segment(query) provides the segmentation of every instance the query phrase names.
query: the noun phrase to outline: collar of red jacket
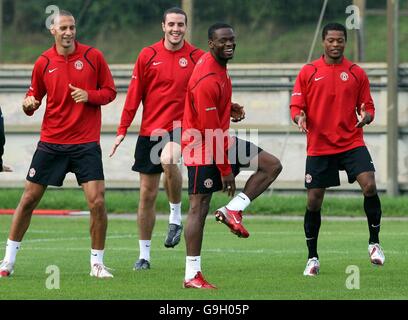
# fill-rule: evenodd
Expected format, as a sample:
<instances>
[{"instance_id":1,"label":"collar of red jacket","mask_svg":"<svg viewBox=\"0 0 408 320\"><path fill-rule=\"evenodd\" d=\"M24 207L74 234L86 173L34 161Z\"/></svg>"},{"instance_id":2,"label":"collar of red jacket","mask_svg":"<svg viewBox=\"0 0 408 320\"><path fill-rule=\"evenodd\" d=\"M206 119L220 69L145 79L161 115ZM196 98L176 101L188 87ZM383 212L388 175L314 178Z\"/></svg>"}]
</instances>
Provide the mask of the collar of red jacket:
<instances>
[{"instance_id":1,"label":"collar of red jacket","mask_svg":"<svg viewBox=\"0 0 408 320\"><path fill-rule=\"evenodd\" d=\"M67 58L69 60L79 55L81 50L81 44L76 40L74 41L75 45L75 51L73 53L69 54ZM56 56L60 56L64 58L65 58L64 55L59 54L56 48L56 44L54 44L53 47L54 52Z\"/></svg>"}]
</instances>

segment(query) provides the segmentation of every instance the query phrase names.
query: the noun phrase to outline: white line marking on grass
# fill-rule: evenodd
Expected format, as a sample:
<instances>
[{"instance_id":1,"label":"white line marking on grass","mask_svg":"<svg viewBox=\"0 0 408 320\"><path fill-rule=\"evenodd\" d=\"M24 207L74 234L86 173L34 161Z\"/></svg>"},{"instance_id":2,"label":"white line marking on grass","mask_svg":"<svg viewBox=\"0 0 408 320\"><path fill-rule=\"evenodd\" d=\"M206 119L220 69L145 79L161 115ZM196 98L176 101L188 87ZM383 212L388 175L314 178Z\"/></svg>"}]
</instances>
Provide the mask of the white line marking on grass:
<instances>
[{"instance_id":1,"label":"white line marking on grass","mask_svg":"<svg viewBox=\"0 0 408 320\"><path fill-rule=\"evenodd\" d=\"M303 221L305 216L301 215L297 216L287 215L276 215L248 214L244 216L245 219L250 220L291 221ZM349 216L327 216L323 215L321 220L326 221L367 221L362 210L362 216L351 217ZM110 213L108 215L108 219L117 220L131 220L136 221L136 214L122 213L118 214ZM75 216L64 215L60 216L37 216L38 218L45 219L89 219L89 217L79 216ZM386 217L382 216L382 221L408 221L408 216L394 217ZM157 220L168 220L168 214L157 214L156 217ZM210 220L215 220L214 216L210 212L206 218Z\"/></svg>"},{"instance_id":2,"label":"white line marking on grass","mask_svg":"<svg viewBox=\"0 0 408 320\"><path fill-rule=\"evenodd\" d=\"M64 241L76 241L89 240L91 236L80 236L76 237L69 237L57 238L59 237L51 238L31 239L23 240L23 243L39 243L43 242ZM297 236L292 239L297 240L298 237L302 237L304 236L303 232L278 231L276 232L271 231L267 232L254 232L252 236L265 235L275 236L278 235L290 235ZM325 235L323 236L340 235L346 238L346 236L351 235L365 235L366 231L344 232L340 230L338 232L326 231L321 231L320 236ZM107 236L107 240L116 239L120 239L133 238L138 239L138 234L115 234ZM398 237L407 236L408 232L392 232L384 234L382 236L391 237ZM225 234L225 232L205 232L206 236L216 236ZM155 238L163 238L167 233L161 233L159 234L153 234L152 237Z\"/></svg>"},{"instance_id":3,"label":"white line marking on grass","mask_svg":"<svg viewBox=\"0 0 408 320\"><path fill-rule=\"evenodd\" d=\"M67 241L84 240L88 240L91 238L88 236L86 237L79 237L59 238L50 238L36 239L32 239L24 240L24 243L43 242L62 241ZM114 239L131 238L136 237L136 235L132 235L128 234L129 235L122 235L108 236L107 239Z\"/></svg>"},{"instance_id":4,"label":"white line marking on grass","mask_svg":"<svg viewBox=\"0 0 408 320\"><path fill-rule=\"evenodd\" d=\"M284 250L267 248L251 249L244 250L240 249L222 248L214 248L210 249L203 249L202 252L214 253L227 254L261 254L280 255L303 254L306 252L306 249ZM339 254L344 255L350 254L353 252L347 249L343 250L328 250L320 249L320 255L324 255L324 259L323 257L322 260L329 260L338 259L338 257L331 257L326 255L335 255ZM105 251L117 251L119 252L124 251L137 252L140 250L136 247L107 247ZM61 251L62 247L23 247L27 250L40 251L42 250L47 251ZM408 250L387 250L385 254L400 255L408 255ZM85 251L89 250L89 247L63 247L64 251ZM153 248L153 252L169 252L169 249L161 248ZM174 248L170 251L175 252L185 252L185 248ZM365 256L365 250L363 250L362 257Z\"/></svg>"}]
</instances>

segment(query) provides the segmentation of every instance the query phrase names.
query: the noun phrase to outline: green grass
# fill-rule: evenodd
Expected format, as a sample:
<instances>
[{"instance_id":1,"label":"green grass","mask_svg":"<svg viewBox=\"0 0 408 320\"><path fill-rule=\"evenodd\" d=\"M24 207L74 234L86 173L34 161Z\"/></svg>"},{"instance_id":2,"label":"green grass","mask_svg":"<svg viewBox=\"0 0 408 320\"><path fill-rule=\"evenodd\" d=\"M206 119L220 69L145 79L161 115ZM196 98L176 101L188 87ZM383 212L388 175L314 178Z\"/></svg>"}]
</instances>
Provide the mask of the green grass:
<instances>
[{"instance_id":1,"label":"green grass","mask_svg":"<svg viewBox=\"0 0 408 320\"><path fill-rule=\"evenodd\" d=\"M305 62L308 56L317 23L300 24L288 26L280 25L271 22L254 29L250 24L236 24L235 28L237 35L237 48L233 63L272 63ZM83 35L79 27L77 36L79 40L96 47L102 51L109 63L126 63L133 64L142 48L159 40L162 36L162 31L159 23L151 23L143 26L143 33L135 32L137 27L133 30L126 29L119 32L110 32L103 35ZM1 58L3 63L33 63L41 53L53 44L53 40L47 31L33 34L25 33L16 34L6 25L4 32ZM386 17L380 16L366 16L365 23L365 62L386 62L387 40L387 34ZM408 17L401 16L399 20L399 57L401 62L408 62ZM193 44L207 51L207 28L213 21L194 24L194 35ZM354 60L354 30L349 30L349 38L345 55ZM313 59L319 57L322 53L320 34L313 55ZM329 22L324 20L323 24Z\"/></svg>"},{"instance_id":2,"label":"green grass","mask_svg":"<svg viewBox=\"0 0 408 320\"><path fill-rule=\"evenodd\" d=\"M306 193L296 195L274 194L265 194L256 199L246 210L247 214L279 215L303 215L306 203ZM81 210L88 210L86 202L83 193L81 189L59 189L54 188L47 190L38 207L40 209L58 209ZM323 203L323 215L334 216L364 216L363 209L363 199L362 195L358 194L351 196L345 196L333 195L328 192ZM139 193L135 191L106 190L106 204L108 213L134 213L137 209L139 198ZM382 205L383 216L408 216L408 197L402 196L393 198L380 194ZM23 191L22 189L1 189L0 194L0 208L7 209L12 209L16 208ZM214 194L211 203L211 211L212 211L228 203L229 199L225 194L219 192ZM168 212L169 208L168 201L164 191L160 191L156 203L156 210L163 213ZM188 210L188 197L187 192L183 192L183 202L182 209L185 214Z\"/></svg>"},{"instance_id":3,"label":"green grass","mask_svg":"<svg viewBox=\"0 0 408 320\"><path fill-rule=\"evenodd\" d=\"M113 279L97 279L89 277L89 241L87 217L50 218L34 217L17 258L15 273L11 278L0 278L0 300L19 299L83 299L190 300L235 299L239 300L310 299L408 299L408 289L403 279L408 279L408 252L406 248L406 239L408 235L408 221L383 221L381 236L387 259L384 268L370 266L367 253L367 227L365 221L323 221L319 242L321 273L317 278L307 278L302 275L306 260L302 220L283 221L264 218L244 220L251 235L248 239L235 238L223 225L215 223L213 219L207 220L202 253L202 270L207 279L220 288L214 291L181 289L185 263L185 245L183 239L180 245L173 249L164 249L163 242L167 223L162 219L157 221L152 242L151 270L136 272L132 270L133 264L138 255L137 235L135 221L110 219L105 255L105 264L115 269ZM48 290L45 286L48 275L45 271L48 265L57 265L60 270L60 289ZM345 285L348 275L345 268L350 265L358 266L360 275L360 289L348 290ZM6 240L11 216L0 216L0 239ZM0 257L5 251L1 248Z\"/></svg>"}]
</instances>

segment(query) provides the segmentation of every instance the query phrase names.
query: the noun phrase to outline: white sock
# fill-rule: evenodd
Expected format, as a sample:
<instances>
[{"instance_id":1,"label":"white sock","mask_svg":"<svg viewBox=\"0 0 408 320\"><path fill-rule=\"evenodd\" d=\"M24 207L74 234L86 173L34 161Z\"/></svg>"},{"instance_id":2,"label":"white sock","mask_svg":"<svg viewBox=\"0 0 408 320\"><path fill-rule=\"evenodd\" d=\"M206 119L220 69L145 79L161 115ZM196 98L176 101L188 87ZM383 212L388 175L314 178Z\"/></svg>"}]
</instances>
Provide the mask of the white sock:
<instances>
[{"instance_id":1,"label":"white sock","mask_svg":"<svg viewBox=\"0 0 408 320\"><path fill-rule=\"evenodd\" d=\"M197 273L197 272L201 272L201 256L186 256L186 260L185 279L187 281L193 279Z\"/></svg>"},{"instance_id":2,"label":"white sock","mask_svg":"<svg viewBox=\"0 0 408 320\"><path fill-rule=\"evenodd\" d=\"M7 261L13 264L15 263L16 256L19 249L20 249L21 243L22 242L11 241L13 240L8 239L7 242L6 247L6 251L4 259L4 261Z\"/></svg>"},{"instance_id":3,"label":"white sock","mask_svg":"<svg viewBox=\"0 0 408 320\"><path fill-rule=\"evenodd\" d=\"M91 253L90 262L92 267L95 264L101 264L103 265L104 250L101 250L91 249Z\"/></svg>"},{"instance_id":4,"label":"white sock","mask_svg":"<svg viewBox=\"0 0 408 320\"><path fill-rule=\"evenodd\" d=\"M181 202L179 203L171 203L169 202L170 207L170 211L169 222L171 224L181 225Z\"/></svg>"},{"instance_id":5,"label":"white sock","mask_svg":"<svg viewBox=\"0 0 408 320\"><path fill-rule=\"evenodd\" d=\"M148 261L150 261L150 252L151 240L139 240L139 246L140 252L139 259L144 259Z\"/></svg>"},{"instance_id":6,"label":"white sock","mask_svg":"<svg viewBox=\"0 0 408 320\"><path fill-rule=\"evenodd\" d=\"M251 202L251 200L242 192L241 192L232 199L226 206L229 210L238 211L243 211L248 207Z\"/></svg>"}]
</instances>

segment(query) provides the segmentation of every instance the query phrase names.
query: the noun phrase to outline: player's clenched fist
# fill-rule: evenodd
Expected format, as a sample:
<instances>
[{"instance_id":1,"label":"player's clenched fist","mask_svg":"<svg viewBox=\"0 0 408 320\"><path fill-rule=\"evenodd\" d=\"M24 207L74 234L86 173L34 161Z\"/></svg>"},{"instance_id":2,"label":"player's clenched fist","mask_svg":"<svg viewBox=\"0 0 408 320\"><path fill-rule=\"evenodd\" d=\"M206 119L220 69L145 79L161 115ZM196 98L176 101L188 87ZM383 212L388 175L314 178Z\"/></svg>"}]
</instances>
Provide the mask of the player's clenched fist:
<instances>
[{"instance_id":1,"label":"player's clenched fist","mask_svg":"<svg viewBox=\"0 0 408 320\"><path fill-rule=\"evenodd\" d=\"M22 107L24 111L27 112L32 112L39 108L40 104L40 102L36 100L34 96L28 96L24 99Z\"/></svg>"}]
</instances>

